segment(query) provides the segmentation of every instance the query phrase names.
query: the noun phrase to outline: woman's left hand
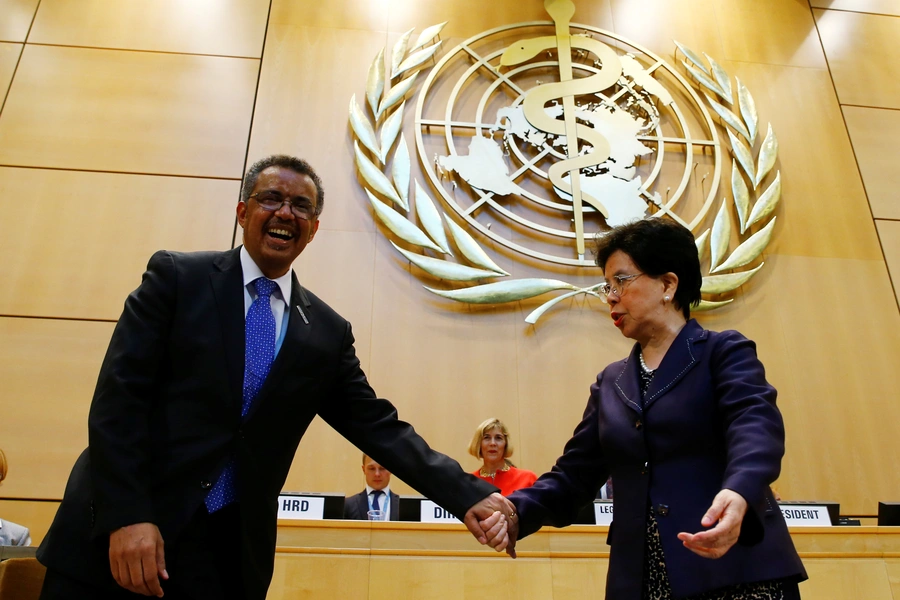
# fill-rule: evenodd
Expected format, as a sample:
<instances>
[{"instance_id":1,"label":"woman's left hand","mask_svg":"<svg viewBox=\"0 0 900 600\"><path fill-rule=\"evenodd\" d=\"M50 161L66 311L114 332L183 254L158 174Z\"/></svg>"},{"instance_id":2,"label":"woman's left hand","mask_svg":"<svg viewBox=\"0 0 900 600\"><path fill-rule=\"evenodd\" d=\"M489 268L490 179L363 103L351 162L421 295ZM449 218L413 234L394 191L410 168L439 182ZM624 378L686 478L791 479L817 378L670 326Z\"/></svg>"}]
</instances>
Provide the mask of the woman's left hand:
<instances>
[{"instance_id":1,"label":"woman's left hand","mask_svg":"<svg viewBox=\"0 0 900 600\"><path fill-rule=\"evenodd\" d=\"M723 489L716 496L711 506L702 519L700 524L704 527L716 526L711 529L694 534L683 532L678 534L678 539L682 541L684 546L696 554L707 558L716 559L724 556L727 552L738 540L743 519L747 509L747 502L742 496L731 490Z\"/></svg>"}]
</instances>

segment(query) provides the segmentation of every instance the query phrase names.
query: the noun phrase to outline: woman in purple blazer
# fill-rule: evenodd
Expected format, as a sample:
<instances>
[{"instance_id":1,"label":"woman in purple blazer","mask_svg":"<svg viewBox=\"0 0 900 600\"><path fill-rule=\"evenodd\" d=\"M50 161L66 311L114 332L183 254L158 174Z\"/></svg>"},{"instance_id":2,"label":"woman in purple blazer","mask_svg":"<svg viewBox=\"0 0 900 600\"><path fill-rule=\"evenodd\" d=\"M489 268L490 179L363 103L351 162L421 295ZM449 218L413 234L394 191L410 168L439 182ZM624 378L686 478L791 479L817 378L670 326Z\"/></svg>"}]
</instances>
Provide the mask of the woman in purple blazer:
<instances>
[{"instance_id":1,"label":"woman in purple blazer","mask_svg":"<svg viewBox=\"0 0 900 600\"><path fill-rule=\"evenodd\" d=\"M775 404L776 390L767 382L753 342L735 331L715 332L704 330L690 315L690 307L700 301L701 270L693 236L685 227L660 219L648 219L615 228L599 242L597 261L608 283L601 289L616 328L637 342L628 357L607 367L598 376L582 419L553 469L539 478L534 486L510 495L518 513L510 518L510 532L521 538L546 525L561 527L572 523L581 507L590 502L610 474L615 482L614 517L607 541L611 547L606 600L679 599L728 600L791 600L799 598L797 583L807 577L769 486L779 475L784 448L783 420Z\"/></svg>"}]
</instances>

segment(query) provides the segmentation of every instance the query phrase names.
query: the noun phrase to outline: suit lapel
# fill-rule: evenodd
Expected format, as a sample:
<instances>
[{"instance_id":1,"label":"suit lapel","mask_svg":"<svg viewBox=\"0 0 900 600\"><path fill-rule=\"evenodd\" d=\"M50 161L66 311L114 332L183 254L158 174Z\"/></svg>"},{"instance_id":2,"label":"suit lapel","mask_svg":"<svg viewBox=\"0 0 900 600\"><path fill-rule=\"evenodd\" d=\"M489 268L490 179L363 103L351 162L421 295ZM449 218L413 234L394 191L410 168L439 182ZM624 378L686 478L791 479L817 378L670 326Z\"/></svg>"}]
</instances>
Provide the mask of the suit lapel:
<instances>
[{"instance_id":1,"label":"suit lapel","mask_svg":"<svg viewBox=\"0 0 900 600\"><path fill-rule=\"evenodd\" d=\"M693 318L681 330L669 349L650 383L644 402L644 411L648 410L656 401L674 386L700 361L702 346L697 345L706 340L708 333Z\"/></svg>"},{"instance_id":2,"label":"suit lapel","mask_svg":"<svg viewBox=\"0 0 900 600\"><path fill-rule=\"evenodd\" d=\"M299 284L296 275L292 273L292 289L291 300L287 307L285 316L288 320L287 330L279 352L258 395L251 405L246 418L251 418L261 405L271 393L292 370L297 361L301 359L303 351L307 344L315 324L311 310L311 303L306 293Z\"/></svg>"},{"instance_id":3,"label":"suit lapel","mask_svg":"<svg viewBox=\"0 0 900 600\"><path fill-rule=\"evenodd\" d=\"M367 491L364 489L358 497L358 505L359 513L362 519L367 520L369 508Z\"/></svg>"},{"instance_id":4,"label":"suit lapel","mask_svg":"<svg viewBox=\"0 0 900 600\"><path fill-rule=\"evenodd\" d=\"M228 386L233 396L232 400L240 406L242 399L242 392L245 348L244 329L244 310L243 279L240 261L239 248L224 253L214 261L215 270L209 276L214 295L224 341Z\"/></svg>"},{"instance_id":5,"label":"suit lapel","mask_svg":"<svg viewBox=\"0 0 900 600\"><path fill-rule=\"evenodd\" d=\"M638 380L638 361L639 344L635 344L630 355L622 364L621 370L614 380L614 386L620 400L624 402L631 409L639 413L643 412L641 405L640 390Z\"/></svg>"},{"instance_id":6,"label":"suit lapel","mask_svg":"<svg viewBox=\"0 0 900 600\"><path fill-rule=\"evenodd\" d=\"M620 400L633 410L639 413L646 411L692 369L701 357L702 346L698 345L706 340L708 333L693 318L682 329L669 349L651 381L646 397L641 401L639 377L639 344L635 344L630 355L622 364L621 370L615 377L614 386Z\"/></svg>"},{"instance_id":7,"label":"suit lapel","mask_svg":"<svg viewBox=\"0 0 900 600\"><path fill-rule=\"evenodd\" d=\"M399 521L399 497L396 493L392 492L390 494L390 521Z\"/></svg>"}]
</instances>

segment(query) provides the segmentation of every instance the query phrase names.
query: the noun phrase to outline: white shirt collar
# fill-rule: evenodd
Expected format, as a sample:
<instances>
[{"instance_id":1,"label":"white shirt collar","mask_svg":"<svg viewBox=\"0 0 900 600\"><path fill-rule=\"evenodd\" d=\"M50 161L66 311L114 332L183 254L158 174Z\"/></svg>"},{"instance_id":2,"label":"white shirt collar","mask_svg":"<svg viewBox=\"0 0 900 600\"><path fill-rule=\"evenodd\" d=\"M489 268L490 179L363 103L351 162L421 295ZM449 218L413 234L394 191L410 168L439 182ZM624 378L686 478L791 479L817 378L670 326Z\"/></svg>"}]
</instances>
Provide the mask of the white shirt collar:
<instances>
[{"instance_id":1,"label":"white shirt collar","mask_svg":"<svg viewBox=\"0 0 900 600\"><path fill-rule=\"evenodd\" d=\"M384 494L385 498L390 496L390 491L389 486L387 486L381 490ZM372 487L367 485L366 487L366 491L368 496L371 496L374 491L376 491Z\"/></svg>"},{"instance_id":2,"label":"white shirt collar","mask_svg":"<svg viewBox=\"0 0 900 600\"><path fill-rule=\"evenodd\" d=\"M249 254L245 247L241 245L240 254L241 263L243 274L243 283L246 289L248 284L261 277L265 276ZM285 274L274 280L280 291L283 299L286 304L290 303L292 284L292 271L289 269Z\"/></svg>"}]
</instances>

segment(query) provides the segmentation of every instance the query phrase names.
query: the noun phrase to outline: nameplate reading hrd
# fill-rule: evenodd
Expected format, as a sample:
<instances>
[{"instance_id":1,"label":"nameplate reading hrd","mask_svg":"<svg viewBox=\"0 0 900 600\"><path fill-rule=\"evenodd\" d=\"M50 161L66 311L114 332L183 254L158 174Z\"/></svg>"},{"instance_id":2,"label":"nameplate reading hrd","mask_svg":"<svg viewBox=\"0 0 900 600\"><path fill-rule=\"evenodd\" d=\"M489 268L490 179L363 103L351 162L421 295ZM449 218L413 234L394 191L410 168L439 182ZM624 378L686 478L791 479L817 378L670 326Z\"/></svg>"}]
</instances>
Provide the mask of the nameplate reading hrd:
<instances>
[{"instance_id":1,"label":"nameplate reading hrd","mask_svg":"<svg viewBox=\"0 0 900 600\"><path fill-rule=\"evenodd\" d=\"M278 499L278 519L285 519L314 520L319 520L323 519L324 511L325 498L321 497L288 495L280 495Z\"/></svg>"},{"instance_id":2,"label":"nameplate reading hrd","mask_svg":"<svg viewBox=\"0 0 900 600\"><path fill-rule=\"evenodd\" d=\"M450 513L432 501L423 498L420 505L420 521L424 523L460 523L462 522Z\"/></svg>"},{"instance_id":3,"label":"nameplate reading hrd","mask_svg":"<svg viewBox=\"0 0 900 600\"><path fill-rule=\"evenodd\" d=\"M596 525L605 525L607 526L611 524L613 520L613 504L612 500L594 501L594 512Z\"/></svg>"},{"instance_id":4,"label":"nameplate reading hrd","mask_svg":"<svg viewBox=\"0 0 900 600\"><path fill-rule=\"evenodd\" d=\"M793 527L830 527L832 524L827 507L823 505L805 504L788 504L786 505L779 505L787 525Z\"/></svg>"}]
</instances>

